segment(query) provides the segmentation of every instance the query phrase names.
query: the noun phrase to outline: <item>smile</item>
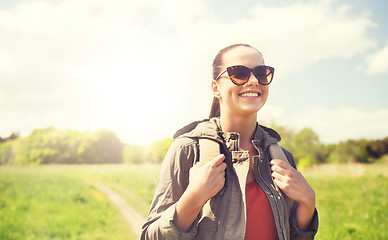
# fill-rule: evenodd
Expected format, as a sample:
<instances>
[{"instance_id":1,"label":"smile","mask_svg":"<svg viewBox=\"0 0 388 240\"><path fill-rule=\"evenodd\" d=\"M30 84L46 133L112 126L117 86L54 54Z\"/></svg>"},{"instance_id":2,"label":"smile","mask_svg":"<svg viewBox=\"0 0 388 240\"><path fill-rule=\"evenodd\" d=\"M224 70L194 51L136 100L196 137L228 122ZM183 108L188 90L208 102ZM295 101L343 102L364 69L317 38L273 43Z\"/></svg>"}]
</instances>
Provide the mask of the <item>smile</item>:
<instances>
[{"instance_id":1,"label":"smile","mask_svg":"<svg viewBox=\"0 0 388 240\"><path fill-rule=\"evenodd\" d=\"M261 95L259 93L255 92L256 93L252 92L246 92L248 93L243 93L239 94L240 96L245 97L258 97Z\"/></svg>"}]
</instances>

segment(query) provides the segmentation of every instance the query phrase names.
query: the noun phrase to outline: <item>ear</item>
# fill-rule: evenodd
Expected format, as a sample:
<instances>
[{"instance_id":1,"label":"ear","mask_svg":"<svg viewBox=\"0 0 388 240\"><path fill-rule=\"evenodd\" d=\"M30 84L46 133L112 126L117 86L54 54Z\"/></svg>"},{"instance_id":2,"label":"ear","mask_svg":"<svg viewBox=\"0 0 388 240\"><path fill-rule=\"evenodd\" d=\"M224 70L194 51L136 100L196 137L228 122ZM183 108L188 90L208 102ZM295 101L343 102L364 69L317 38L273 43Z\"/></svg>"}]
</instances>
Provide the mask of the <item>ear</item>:
<instances>
[{"instance_id":1,"label":"ear","mask_svg":"<svg viewBox=\"0 0 388 240\"><path fill-rule=\"evenodd\" d=\"M217 82L213 80L211 84L211 88L213 92L214 97L221 99L219 98L221 98L221 94L219 90L219 86Z\"/></svg>"}]
</instances>

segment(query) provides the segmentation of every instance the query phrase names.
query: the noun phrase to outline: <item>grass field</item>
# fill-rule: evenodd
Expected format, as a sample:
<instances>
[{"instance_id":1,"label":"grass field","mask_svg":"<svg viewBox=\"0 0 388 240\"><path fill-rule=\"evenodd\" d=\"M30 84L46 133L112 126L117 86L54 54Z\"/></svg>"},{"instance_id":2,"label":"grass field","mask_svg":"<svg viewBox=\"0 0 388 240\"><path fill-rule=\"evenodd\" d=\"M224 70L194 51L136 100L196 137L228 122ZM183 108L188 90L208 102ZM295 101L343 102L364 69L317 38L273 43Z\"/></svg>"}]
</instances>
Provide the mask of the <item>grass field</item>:
<instances>
[{"instance_id":1,"label":"grass field","mask_svg":"<svg viewBox=\"0 0 388 240\"><path fill-rule=\"evenodd\" d=\"M125 165L63 165L29 166L18 167L6 166L0 167L0 239L136 239L115 207L93 187L93 183L101 183L111 188L122 196L145 217L152 198L159 171L160 165ZM388 215L388 186L387 163L371 165L327 165L312 169L303 172L317 194L317 207L319 212L320 226L316 239L388 239L386 222Z\"/></svg>"},{"instance_id":2,"label":"grass field","mask_svg":"<svg viewBox=\"0 0 388 240\"><path fill-rule=\"evenodd\" d=\"M133 237L126 224L113 206L106 200L102 194L97 191L91 186L77 179L58 174L54 172L48 171L50 168L35 166L37 167L8 167L0 169L0 239L128 239Z\"/></svg>"},{"instance_id":3,"label":"grass field","mask_svg":"<svg viewBox=\"0 0 388 240\"><path fill-rule=\"evenodd\" d=\"M378 240L388 239L388 230L387 226L388 212L388 164L368 165L352 165L329 165L305 173L306 177L316 192L317 198L317 206L320 224L318 233L315 239L339 239L343 240L350 239L354 240L359 239L369 239Z\"/></svg>"}]
</instances>

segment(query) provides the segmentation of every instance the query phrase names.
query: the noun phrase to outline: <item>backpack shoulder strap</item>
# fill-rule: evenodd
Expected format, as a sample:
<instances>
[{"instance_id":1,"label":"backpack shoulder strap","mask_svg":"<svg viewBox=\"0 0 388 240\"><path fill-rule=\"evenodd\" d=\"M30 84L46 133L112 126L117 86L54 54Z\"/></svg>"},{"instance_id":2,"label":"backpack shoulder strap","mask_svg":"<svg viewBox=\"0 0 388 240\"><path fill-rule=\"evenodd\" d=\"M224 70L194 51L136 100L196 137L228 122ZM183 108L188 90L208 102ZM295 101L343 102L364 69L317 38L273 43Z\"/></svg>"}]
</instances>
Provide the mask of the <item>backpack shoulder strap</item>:
<instances>
[{"instance_id":1,"label":"backpack shoulder strap","mask_svg":"<svg viewBox=\"0 0 388 240\"><path fill-rule=\"evenodd\" d=\"M200 138L198 139L199 145L199 150L200 148L199 155L200 155L199 160L200 164L202 164L202 165L210 161L216 157L220 154L220 144L217 142L213 140L204 138Z\"/></svg>"},{"instance_id":2,"label":"backpack shoulder strap","mask_svg":"<svg viewBox=\"0 0 388 240\"><path fill-rule=\"evenodd\" d=\"M286 162L290 164L290 163L284 153L280 146L276 143L272 144L269 147L270 154L272 159L278 159Z\"/></svg>"},{"instance_id":3,"label":"backpack shoulder strap","mask_svg":"<svg viewBox=\"0 0 388 240\"><path fill-rule=\"evenodd\" d=\"M288 159L281 148L277 143L273 143L275 144L271 144L269 147L270 154L272 159L278 159L286 162L290 164L289 160ZM288 210L288 214L290 214L290 211L293 204L293 200L292 200L285 194L280 190L276 184L273 184L276 186L276 190L285 198L287 205Z\"/></svg>"}]
</instances>

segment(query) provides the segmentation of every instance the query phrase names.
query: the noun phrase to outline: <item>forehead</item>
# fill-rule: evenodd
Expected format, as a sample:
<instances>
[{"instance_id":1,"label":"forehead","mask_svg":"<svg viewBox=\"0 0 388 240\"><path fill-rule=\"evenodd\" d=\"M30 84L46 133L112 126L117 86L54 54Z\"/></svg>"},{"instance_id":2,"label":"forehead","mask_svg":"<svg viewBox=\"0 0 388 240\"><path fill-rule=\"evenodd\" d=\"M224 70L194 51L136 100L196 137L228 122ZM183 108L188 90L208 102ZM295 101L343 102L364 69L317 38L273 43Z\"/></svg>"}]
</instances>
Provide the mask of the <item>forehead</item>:
<instances>
[{"instance_id":1,"label":"forehead","mask_svg":"<svg viewBox=\"0 0 388 240\"><path fill-rule=\"evenodd\" d=\"M264 60L261 54L256 50L250 47L241 46L228 50L223 56L223 64L225 68L229 66L239 65L243 65L252 68L259 65L264 65Z\"/></svg>"}]
</instances>

